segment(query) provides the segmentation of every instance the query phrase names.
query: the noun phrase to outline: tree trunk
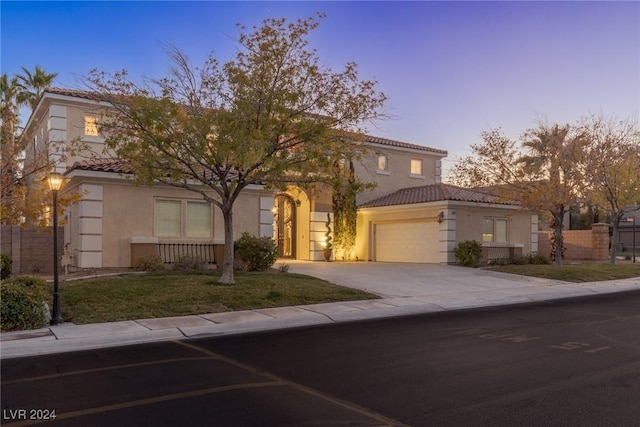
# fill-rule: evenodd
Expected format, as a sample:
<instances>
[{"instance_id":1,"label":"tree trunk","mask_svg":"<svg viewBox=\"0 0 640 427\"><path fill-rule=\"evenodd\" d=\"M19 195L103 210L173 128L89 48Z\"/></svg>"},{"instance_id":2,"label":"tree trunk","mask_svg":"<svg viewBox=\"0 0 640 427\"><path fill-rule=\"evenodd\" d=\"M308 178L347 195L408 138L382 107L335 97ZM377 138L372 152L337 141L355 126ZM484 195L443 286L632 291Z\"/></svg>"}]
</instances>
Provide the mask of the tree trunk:
<instances>
[{"instance_id":1,"label":"tree trunk","mask_svg":"<svg viewBox=\"0 0 640 427\"><path fill-rule=\"evenodd\" d=\"M611 238L610 257L610 264L616 264L617 262L616 253L616 249L618 237L618 233L620 220L621 215L614 214L612 217L612 231L613 233Z\"/></svg>"},{"instance_id":2,"label":"tree trunk","mask_svg":"<svg viewBox=\"0 0 640 427\"><path fill-rule=\"evenodd\" d=\"M563 235L562 231L563 227L563 222L565 210L563 205L561 205L556 208L556 212L554 212L555 222L554 226L555 248L555 265L558 267L562 267L563 259Z\"/></svg>"},{"instance_id":3,"label":"tree trunk","mask_svg":"<svg viewBox=\"0 0 640 427\"><path fill-rule=\"evenodd\" d=\"M234 249L233 226L233 218L232 207L225 207L226 208L221 209L223 214L225 235L224 258L222 269L222 273L218 283L229 285L235 284L234 275Z\"/></svg>"}]
</instances>

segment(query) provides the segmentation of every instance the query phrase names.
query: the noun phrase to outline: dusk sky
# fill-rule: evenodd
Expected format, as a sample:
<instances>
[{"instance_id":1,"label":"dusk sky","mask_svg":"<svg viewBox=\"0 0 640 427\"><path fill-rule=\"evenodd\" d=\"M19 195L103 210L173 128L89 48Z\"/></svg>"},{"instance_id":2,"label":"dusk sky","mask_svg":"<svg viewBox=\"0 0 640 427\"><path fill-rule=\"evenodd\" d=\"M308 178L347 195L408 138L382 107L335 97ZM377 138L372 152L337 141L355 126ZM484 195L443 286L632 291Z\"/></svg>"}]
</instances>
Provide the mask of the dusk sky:
<instances>
[{"instance_id":1,"label":"dusk sky","mask_svg":"<svg viewBox=\"0 0 640 427\"><path fill-rule=\"evenodd\" d=\"M515 137L541 119L553 123L571 123L590 113L620 118L640 118L640 2L209 2L18 2L1 1L1 71L13 76L22 66L33 69L37 64L49 72L59 72L55 87L81 87L77 77L95 67L109 72L125 68L134 76L162 77L168 68L162 45L171 43L188 54L192 62L198 66L212 50L222 63L230 59L236 50L237 23L256 26L266 18L304 18L324 11L328 16L310 36L311 47L316 48L323 63L338 71L350 60L359 64L361 78L378 80L378 88L389 96L385 110L394 117L369 129L369 134L449 150L445 171L456 158L468 154L470 144L481 142L481 131L501 126L508 136Z\"/></svg>"}]
</instances>

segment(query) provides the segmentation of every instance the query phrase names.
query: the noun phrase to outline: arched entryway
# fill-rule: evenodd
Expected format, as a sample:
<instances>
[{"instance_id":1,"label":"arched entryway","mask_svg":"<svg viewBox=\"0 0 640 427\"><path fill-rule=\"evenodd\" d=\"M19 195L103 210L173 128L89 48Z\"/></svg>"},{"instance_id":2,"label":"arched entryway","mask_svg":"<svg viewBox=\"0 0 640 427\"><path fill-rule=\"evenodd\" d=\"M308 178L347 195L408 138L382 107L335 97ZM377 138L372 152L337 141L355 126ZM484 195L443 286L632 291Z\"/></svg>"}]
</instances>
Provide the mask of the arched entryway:
<instances>
[{"instance_id":1,"label":"arched entryway","mask_svg":"<svg viewBox=\"0 0 640 427\"><path fill-rule=\"evenodd\" d=\"M278 249L278 257L285 258L296 258L296 205L292 197L286 194L278 194L275 198L274 204L275 210L275 233Z\"/></svg>"}]
</instances>

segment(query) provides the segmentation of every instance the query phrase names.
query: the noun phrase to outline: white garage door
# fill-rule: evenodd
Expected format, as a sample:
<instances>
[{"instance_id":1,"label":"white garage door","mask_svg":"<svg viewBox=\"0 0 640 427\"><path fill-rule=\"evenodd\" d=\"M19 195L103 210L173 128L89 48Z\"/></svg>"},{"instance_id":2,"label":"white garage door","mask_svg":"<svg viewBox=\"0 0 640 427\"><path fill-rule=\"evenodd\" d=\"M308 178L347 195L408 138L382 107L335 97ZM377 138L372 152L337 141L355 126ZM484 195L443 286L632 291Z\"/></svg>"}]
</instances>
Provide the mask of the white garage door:
<instances>
[{"instance_id":1,"label":"white garage door","mask_svg":"<svg viewBox=\"0 0 640 427\"><path fill-rule=\"evenodd\" d=\"M375 261L398 262L425 263L439 263L439 228L437 222L433 222L419 222L385 223L375 224L375 234L374 238L375 250Z\"/></svg>"}]
</instances>

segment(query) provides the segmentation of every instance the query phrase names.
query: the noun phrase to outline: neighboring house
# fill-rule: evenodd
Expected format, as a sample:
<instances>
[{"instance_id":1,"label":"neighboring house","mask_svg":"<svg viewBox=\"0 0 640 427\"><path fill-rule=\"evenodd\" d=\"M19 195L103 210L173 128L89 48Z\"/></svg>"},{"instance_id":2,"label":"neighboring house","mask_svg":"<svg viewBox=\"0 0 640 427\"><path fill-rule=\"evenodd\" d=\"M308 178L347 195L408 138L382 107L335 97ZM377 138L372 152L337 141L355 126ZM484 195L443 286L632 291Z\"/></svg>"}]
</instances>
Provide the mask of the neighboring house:
<instances>
[{"instance_id":1,"label":"neighboring house","mask_svg":"<svg viewBox=\"0 0 640 427\"><path fill-rule=\"evenodd\" d=\"M89 151L102 154L104 140L98 133L96 111L104 106L87 92L63 89L48 89L41 98L27 124L24 135L27 140L26 166L44 152L56 163L56 169L69 179L62 191L82 193L82 200L65 211L65 248L72 257L72 266L80 268L107 268L130 267L151 252L161 254L165 260L174 260L177 253L166 253L170 245L202 245L204 258L210 258L212 245L222 245L224 240L222 214L195 193L166 185L138 186L133 183L130 171L106 152L102 158L90 158ZM368 135L364 141L373 148L372 154L354 166L356 175L364 181L378 184L374 190L357 196L362 208L358 221L357 254L360 260L454 263L451 251L456 242L466 239L481 239L490 218L494 221L496 244L522 245L525 251L535 251L531 229L532 217L519 211L516 206L495 203L495 199L474 199L469 191L441 184L441 160L447 155L447 151ZM318 187L307 191L292 185L283 193L268 191L257 185L244 190L234 205L234 239L246 231L255 235L272 237L277 241L280 257L307 260L322 260L328 213L332 212L331 193ZM386 202L410 188L465 192L463 198L433 196ZM62 147L74 140L85 142L88 151L63 157ZM395 257L386 248L398 249Z\"/></svg>"}]
</instances>

